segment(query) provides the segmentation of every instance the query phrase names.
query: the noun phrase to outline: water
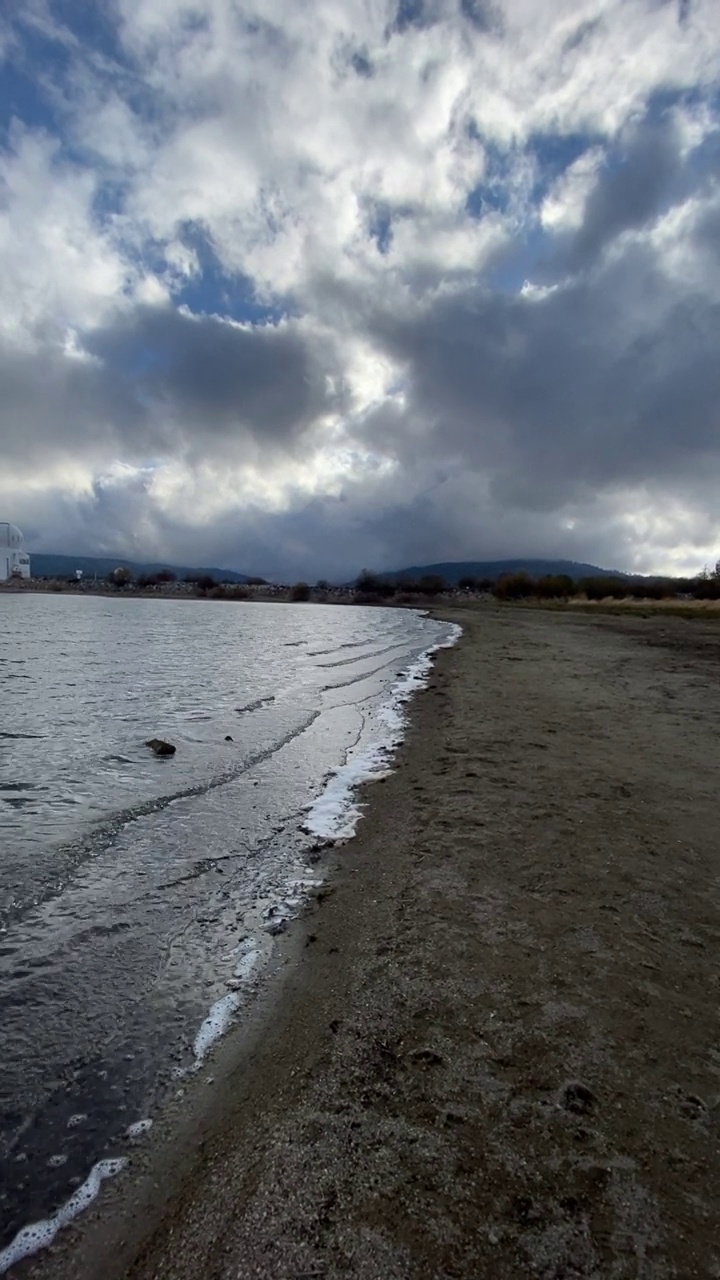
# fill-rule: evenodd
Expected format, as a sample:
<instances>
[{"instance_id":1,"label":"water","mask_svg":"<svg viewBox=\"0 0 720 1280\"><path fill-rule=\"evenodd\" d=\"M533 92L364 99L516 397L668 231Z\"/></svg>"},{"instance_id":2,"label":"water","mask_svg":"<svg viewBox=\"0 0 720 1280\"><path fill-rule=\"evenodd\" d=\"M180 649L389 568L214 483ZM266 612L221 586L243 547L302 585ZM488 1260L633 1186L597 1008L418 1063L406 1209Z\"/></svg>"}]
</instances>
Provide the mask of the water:
<instances>
[{"instance_id":1,"label":"water","mask_svg":"<svg viewBox=\"0 0 720 1280\"><path fill-rule=\"evenodd\" d=\"M141 1124L182 1074L203 1062L215 1038L242 1009L243 994L267 957L275 936L317 879L316 854L305 824L324 834L348 834L357 819L346 786L383 764L383 745L397 734L397 714L387 702L392 690L428 647L448 639L449 628L408 611L346 607L7 594L0 597L0 1015L3 1033L3 1069L0 1084L1 1248L26 1224L48 1215L80 1189L97 1162L125 1154L150 1128ZM156 735L177 745L174 757L156 758L143 743Z\"/></svg>"}]
</instances>

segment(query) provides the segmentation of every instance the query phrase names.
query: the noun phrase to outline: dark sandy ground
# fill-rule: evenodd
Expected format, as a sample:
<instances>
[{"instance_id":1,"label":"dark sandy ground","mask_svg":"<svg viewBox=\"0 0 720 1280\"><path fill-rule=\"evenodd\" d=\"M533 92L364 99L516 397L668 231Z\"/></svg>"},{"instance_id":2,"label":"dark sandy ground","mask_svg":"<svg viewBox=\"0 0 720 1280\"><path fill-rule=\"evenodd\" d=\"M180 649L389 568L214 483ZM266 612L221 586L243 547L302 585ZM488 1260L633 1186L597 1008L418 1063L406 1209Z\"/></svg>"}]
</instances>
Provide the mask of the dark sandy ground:
<instances>
[{"instance_id":1,"label":"dark sandy ground","mask_svg":"<svg viewBox=\"0 0 720 1280\"><path fill-rule=\"evenodd\" d=\"M490 607L464 611L465 639L441 655L429 691L417 701L412 732L394 777L374 787L360 837L330 856L328 886L286 939L272 998L251 1016L245 1040L221 1048L214 1087L189 1106L183 1141L160 1140L140 1177L120 1179L91 1216L31 1269L64 1280L232 1280L247 1277L403 1280L445 1277L641 1280L720 1276L720 978L720 626L697 620L582 617Z\"/></svg>"}]
</instances>

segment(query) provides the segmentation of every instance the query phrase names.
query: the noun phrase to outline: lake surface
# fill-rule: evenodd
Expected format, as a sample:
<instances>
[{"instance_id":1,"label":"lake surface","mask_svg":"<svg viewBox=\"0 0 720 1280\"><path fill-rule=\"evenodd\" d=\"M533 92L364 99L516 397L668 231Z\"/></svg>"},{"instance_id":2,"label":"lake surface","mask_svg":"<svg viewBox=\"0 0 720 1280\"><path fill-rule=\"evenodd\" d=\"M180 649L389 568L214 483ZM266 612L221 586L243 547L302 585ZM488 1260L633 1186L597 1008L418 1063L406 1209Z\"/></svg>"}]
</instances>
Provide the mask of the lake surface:
<instances>
[{"instance_id":1,"label":"lake surface","mask_svg":"<svg viewBox=\"0 0 720 1280\"><path fill-rule=\"evenodd\" d=\"M375 608L84 597L27 593L0 595L0 1019L2 1023L0 1249L27 1223L51 1214L82 1184L97 1161L128 1153L127 1129L146 1120L183 1073L197 1068L228 1020L241 1015L243 994L269 954L274 938L317 880L316 835L349 834L356 819L350 785L381 766L400 729L402 700L422 676L428 649L449 640L451 628L408 611ZM175 756L157 759L143 743L156 735L177 745Z\"/></svg>"}]
</instances>

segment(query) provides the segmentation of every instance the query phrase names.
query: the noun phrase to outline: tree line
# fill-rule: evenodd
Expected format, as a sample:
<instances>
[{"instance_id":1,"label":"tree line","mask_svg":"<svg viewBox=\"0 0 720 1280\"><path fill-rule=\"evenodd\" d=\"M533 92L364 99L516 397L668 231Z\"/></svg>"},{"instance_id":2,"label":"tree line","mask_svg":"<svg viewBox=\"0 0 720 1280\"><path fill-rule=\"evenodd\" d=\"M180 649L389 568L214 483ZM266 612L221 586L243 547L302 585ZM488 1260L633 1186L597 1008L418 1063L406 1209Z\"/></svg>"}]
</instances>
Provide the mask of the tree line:
<instances>
[{"instance_id":1,"label":"tree line","mask_svg":"<svg viewBox=\"0 0 720 1280\"><path fill-rule=\"evenodd\" d=\"M498 601L547 600L561 601L579 597L592 601L608 599L658 600L682 597L691 599L720 600L720 561L713 571L706 571L692 578L663 578L638 580L603 575L575 580L568 575L545 575L535 578L523 570L505 574L496 579L464 575L455 587L438 574L423 575L417 579L391 579L367 569L363 570L349 589L358 603L373 603L394 599L401 601L410 597L434 597L448 593L492 593ZM187 574L183 582L193 586L198 594L209 594L214 597L247 598L244 588L250 586L268 586L266 579L252 577L244 584L218 583L210 574ZM130 570L120 567L108 574L108 582L120 589L134 586L143 588L173 584L177 581L177 575L167 568L134 578ZM304 582L299 582L288 588L290 599L297 602L311 600L314 590L323 596L331 588L325 580L319 580L314 589Z\"/></svg>"},{"instance_id":2,"label":"tree line","mask_svg":"<svg viewBox=\"0 0 720 1280\"><path fill-rule=\"evenodd\" d=\"M426 575L414 581L407 579L392 580L364 569L355 582L355 595L362 598L389 599L399 595L435 596L454 590L475 593L490 592L500 601L531 599L548 600L568 600L575 597L583 597L592 601L615 599L657 600L680 597L715 600L720 599L720 561L713 572L706 571L692 578L671 578L636 580L603 575L575 580L568 575L545 575L535 578L523 570L505 574L496 579L479 578L469 575L460 578L455 589L438 575Z\"/></svg>"}]
</instances>

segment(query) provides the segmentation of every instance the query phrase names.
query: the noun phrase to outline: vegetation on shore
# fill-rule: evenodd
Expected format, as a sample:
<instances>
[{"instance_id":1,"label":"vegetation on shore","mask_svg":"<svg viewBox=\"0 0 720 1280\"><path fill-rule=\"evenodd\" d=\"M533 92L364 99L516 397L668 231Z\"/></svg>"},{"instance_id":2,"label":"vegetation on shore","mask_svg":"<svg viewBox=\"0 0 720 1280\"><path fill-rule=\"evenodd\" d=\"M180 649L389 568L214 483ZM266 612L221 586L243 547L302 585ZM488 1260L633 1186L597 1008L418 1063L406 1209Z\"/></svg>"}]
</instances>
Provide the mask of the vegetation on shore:
<instances>
[{"instance_id":1,"label":"vegetation on shore","mask_svg":"<svg viewBox=\"0 0 720 1280\"><path fill-rule=\"evenodd\" d=\"M655 602L672 600L697 601L720 601L720 561L712 573L707 571L693 578L650 578L644 579L601 577L574 579L567 575L543 575L534 579L525 570L504 574L494 580L487 578L479 579L469 576L461 578L456 588L450 588L438 575L427 575L414 582L407 579L395 581L366 570L359 575L355 587L356 595L365 600L394 598L401 602L408 597L431 597L450 593L463 595L492 594L499 602L567 602L636 601Z\"/></svg>"},{"instance_id":2,"label":"vegetation on shore","mask_svg":"<svg viewBox=\"0 0 720 1280\"><path fill-rule=\"evenodd\" d=\"M624 611L634 606L694 614L700 609L706 614L720 611L720 561L712 572L707 570L693 578L639 578L607 576L575 579L566 574L545 574L534 578L526 571L507 572L494 579L463 576L456 585L449 584L438 574L427 574L414 581L404 576L396 579L364 569L354 583L336 587L321 579L313 586L303 581L290 585L271 584L261 577L250 578L244 583L220 582L203 571L186 574L181 582L169 568L135 577L126 566L117 566L103 582L79 579L32 580L5 584L12 589L81 593L139 594L241 601L274 600L331 603L384 604L416 606L444 599L459 603L494 598L498 603L557 608L565 607Z\"/></svg>"}]
</instances>

